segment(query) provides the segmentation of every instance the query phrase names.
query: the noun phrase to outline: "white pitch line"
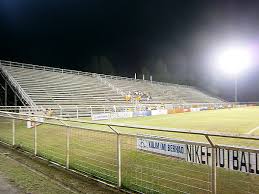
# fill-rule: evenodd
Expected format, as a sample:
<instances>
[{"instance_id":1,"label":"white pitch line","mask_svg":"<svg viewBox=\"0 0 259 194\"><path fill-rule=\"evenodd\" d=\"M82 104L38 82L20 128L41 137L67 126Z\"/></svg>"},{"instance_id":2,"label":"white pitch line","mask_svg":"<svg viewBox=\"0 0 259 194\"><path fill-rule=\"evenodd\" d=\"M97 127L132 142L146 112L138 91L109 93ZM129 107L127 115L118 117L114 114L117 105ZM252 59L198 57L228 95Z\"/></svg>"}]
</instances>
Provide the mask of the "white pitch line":
<instances>
[{"instance_id":1,"label":"white pitch line","mask_svg":"<svg viewBox=\"0 0 259 194\"><path fill-rule=\"evenodd\" d=\"M258 128L259 130L259 126L256 127L252 129L247 133L245 134L250 134L257 130Z\"/></svg>"}]
</instances>

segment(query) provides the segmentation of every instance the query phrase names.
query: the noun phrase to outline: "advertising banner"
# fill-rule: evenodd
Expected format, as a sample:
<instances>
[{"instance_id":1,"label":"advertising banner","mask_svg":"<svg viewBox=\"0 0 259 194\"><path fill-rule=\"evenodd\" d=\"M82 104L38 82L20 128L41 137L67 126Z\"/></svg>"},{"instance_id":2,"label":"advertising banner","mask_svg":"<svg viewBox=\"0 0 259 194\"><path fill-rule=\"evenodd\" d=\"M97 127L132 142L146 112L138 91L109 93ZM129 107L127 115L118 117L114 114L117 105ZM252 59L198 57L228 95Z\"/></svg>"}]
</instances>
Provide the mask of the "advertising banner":
<instances>
[{"instance_id":1,"label":"advertising banner","mask_svg":"<svg viewBox=\"0 0 259 194\"><path fill-rule=\"evenodd\" d=\"M179 158L186 158L187 150L186 151L186 146L185 144L173 143L161 141L147 139L137 138L137 149L153 152L165 155L172 156Z\"/></svg>"},{"instance_id":2,"label":"advertising banner","mask_svg":"<svg viewBox=\"0 0 259 194\"><path fill-rule=\"evenodd\" d=\"M151 111L149 110L145 111L139 111L133 112L133 117L146 116L151 116Z\"/></svg>"},{"instance_id":3,"label":"advertising banner","mask_svg":"<svg viewBox=\"0 0 259 194\"><path fill-rule=\"evenodd\" d=\"M129 118L133 117L133 112L113 112L115 113L111 113L111 119L125 118Z\"/></svg>"},{"instance_id":4,"label":"advertising banner","mask_svg":"<svg viewBox=\"0 0 259 194\"><path fill-rule=\"evenodd\" d=\"M151 110L151 115L163 115L168 114L168 113L167 109L159 109L157 110Z\"/></svg>"},{"instance_id":5,"label":"advertising banner","mask_svg":"<svg viewBox=\"0 0 259 194\"><path fill-rule=\"evenodd\" d=\"M181 159L183 159L187 162L190 162L199 164L212 166L212 148L198 145L192 145L180 143L176 143L158 140L151 139L143 137L137 139L137 149L143 151L147 151L156 154L164 155ZM216 163L217 167L225 168L230 170L244 172L259 175L259 153L254 152L250 151L246 151L218 148L216 148Z\"/></svg>"},{"instance_id":6,"label":"advertising banner","mask_svg":"<svg viewBox=\"0 0 259 194\"><path fill-rule=\"evenodd\" d=\"M191 108L190 111L193 112L199 112L200 110L200 108Z\"/></svg>"},{"instance_id":7,"label":"advertising banner","mask_svg":"<svg viewBox=\"0 0 259 194\"><path fill-rule=\"evenodd\" d=\"M91 116L92 120L96 121L97 120L108 120L110 118L110 114L108 113L102 113L98 114L94 114Z\"/></svg>"}]
</instances>

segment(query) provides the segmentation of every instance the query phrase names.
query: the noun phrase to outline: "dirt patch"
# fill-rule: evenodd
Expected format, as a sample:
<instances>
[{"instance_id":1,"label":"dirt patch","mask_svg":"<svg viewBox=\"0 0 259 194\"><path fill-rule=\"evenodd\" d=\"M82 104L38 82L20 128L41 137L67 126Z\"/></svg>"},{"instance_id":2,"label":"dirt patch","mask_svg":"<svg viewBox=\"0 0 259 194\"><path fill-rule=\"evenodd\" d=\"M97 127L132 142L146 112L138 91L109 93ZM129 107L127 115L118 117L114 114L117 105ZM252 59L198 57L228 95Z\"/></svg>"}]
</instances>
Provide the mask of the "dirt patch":
<instances>
[{"instance_id":1,"label":"dirt patch","mask_svg":"<svg viewBox=\"0 0 259 194\"><path fill-rule=\"evenodd\" d=\"M0 174L0 193L9 194L17 194L22 192L18 190L21 190L19 189L13 185L11 184L10 183L5 177L2 177L4 176Z\"/></svg>"}]
</instances>

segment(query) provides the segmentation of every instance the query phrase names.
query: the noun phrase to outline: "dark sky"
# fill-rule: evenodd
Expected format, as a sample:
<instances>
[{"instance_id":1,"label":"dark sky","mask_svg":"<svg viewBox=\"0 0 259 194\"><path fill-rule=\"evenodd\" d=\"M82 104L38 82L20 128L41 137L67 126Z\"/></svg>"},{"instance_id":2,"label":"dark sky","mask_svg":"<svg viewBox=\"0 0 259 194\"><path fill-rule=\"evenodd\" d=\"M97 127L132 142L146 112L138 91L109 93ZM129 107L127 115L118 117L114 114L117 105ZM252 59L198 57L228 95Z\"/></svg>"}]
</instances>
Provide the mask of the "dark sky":
<instances>
[{"instance_id":1,"label":"dark sky","mask_svg":"<svg viewBox=\"0 0 259 194\"><path fill-rule=\"evenodd\" d=\"M216 48L230 42L240 41L253 46L255 48L259 48L259 1L207 0L202 1L172 0L119 0L115 1L109 0L87 0L81 1L73 0L69 1L47 0L0 0L0 59L8 60L87 71L128 76L132 77L136 71L139 76L143 72L147 76L152 74L154 79L194 85L220 96L230 100L233 95L233 79L224 75L213 65L212 56ZM259 101L259 84L257 61L255 61L252 68L240 75L239 82L239 88L240 100L247 101Z\"/></svg>"}]
</instances>

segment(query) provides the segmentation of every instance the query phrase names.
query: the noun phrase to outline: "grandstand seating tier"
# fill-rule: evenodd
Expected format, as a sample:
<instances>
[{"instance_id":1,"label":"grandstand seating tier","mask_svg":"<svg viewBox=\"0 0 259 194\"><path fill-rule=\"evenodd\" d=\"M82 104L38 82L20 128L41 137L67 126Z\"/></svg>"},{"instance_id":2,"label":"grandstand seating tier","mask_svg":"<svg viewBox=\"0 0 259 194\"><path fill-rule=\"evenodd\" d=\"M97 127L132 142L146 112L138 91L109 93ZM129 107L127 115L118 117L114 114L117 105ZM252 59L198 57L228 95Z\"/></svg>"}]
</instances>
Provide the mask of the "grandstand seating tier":
<instances>
[{"instance_id":1,"label":"grandstand seating tier","mask_svg":"<svg viewBox=\"0 0 259 194\"><path fill-rule=\"evenodd\" d=\"M158 103L219 103L223 102L222 100L203 93L195 88L182 85L171 84L158 82L154 82L143 80L136 80L127 78L108 76L104 76L100 74L86 73L83 75L79 75L71 73L64 73L46 70L52 68L45 67L33 69L34 68L23 68L16 65L13 66L9 63L2 62L0 66L6 70L9 76L13 78L36 105L41 106L55 105L59 106L72 105L92 106L96 105L105 106L103 105L129 104L125 100L125 95L131 92L140 91L151 96L150 100L143 99L143 103L147 104ZM64 70L64 72L69 72L69 70Z\"/></svg>"}]
</instances>

